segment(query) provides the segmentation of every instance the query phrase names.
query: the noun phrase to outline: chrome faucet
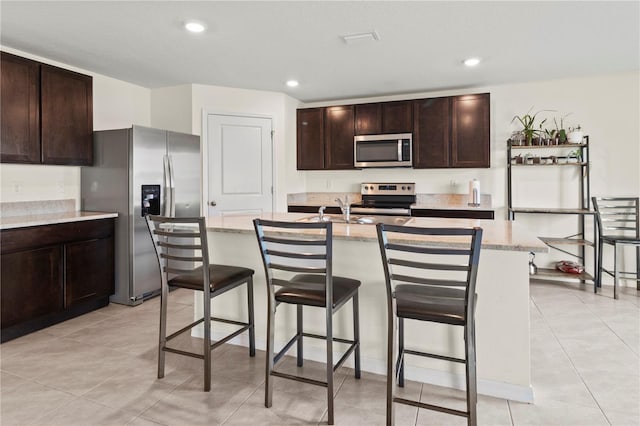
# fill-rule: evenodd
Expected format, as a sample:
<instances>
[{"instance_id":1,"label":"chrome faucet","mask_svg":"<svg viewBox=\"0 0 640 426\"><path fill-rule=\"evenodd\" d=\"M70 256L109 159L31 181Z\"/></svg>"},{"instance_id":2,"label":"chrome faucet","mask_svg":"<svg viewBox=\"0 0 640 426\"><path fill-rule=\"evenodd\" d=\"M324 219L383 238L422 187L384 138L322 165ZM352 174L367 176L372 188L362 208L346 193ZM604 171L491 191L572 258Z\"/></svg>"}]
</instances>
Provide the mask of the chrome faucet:
<instances>
[{"instance_id":1,"label":"chrome faucet","mask_svg":"<svg viewBox=\"0 0 640 426\"><path fill-rule=\"evenodd\" d=\"M350 219L350 206L348 198L348 195L346 195L344 203L339 197L334 200L338 203L343 215L343 220L344 218L345 222L349 223Z\"/></svg>"},{"instance_id":2,"label":"chrome faucet","mask_svg":"<svg viewBox=\"0 0 640 426\"><path fill-rule=\"evenodd\" d=\"M319 208L318 213L318 218L319 222L323 222L324 220L324 211L326 208L327 207L323 205Z\"/></svg>"}]
</instances>

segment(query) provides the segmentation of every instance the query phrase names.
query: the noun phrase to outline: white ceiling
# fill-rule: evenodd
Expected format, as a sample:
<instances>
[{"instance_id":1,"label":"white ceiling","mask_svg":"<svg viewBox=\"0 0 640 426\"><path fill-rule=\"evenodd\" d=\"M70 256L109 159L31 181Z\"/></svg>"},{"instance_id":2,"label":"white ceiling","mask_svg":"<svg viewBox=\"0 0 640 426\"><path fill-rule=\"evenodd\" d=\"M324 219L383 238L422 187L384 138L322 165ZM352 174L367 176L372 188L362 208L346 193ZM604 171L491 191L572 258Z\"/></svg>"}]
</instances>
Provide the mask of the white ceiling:
<instances>
[{"instance_id":1,"label":"white ceiling","mask_svg":"<svg viewBox=\"0 0 640 426\"><path fill-rule=\"evenodd\" d=\"M69 1L4 1L0 2L1 25L0 38L2 45L150 88L191 83L279 91L306 102L462 88L504 83L576 77L640 69L640 1L509 1L349 1L284 2L206 1ZM376 30L381 38L378 42L345 44L339 36ZM189 34L181 26L188 18L205 22L208 28L204 34ZM474 69L465 68L460 62L470 56L482 57L483 63ZM287 88L284 82L289 79L300 80L299 88Z\"/></svg>"}]
</instances>

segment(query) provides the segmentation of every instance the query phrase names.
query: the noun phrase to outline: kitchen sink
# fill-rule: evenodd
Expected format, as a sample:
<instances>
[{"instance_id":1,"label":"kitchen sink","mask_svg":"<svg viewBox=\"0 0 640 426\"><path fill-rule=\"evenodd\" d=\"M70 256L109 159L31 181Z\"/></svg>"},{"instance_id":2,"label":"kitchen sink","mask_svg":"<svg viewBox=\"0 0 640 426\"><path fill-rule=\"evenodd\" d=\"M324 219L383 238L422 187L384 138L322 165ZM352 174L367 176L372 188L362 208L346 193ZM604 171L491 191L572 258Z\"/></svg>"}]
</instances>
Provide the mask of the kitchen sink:
<instances>
[{"instance_id":1,"label":"kitchen sink","mask_svg":"<svg viewBox=\"0 0 640 426\"><path fill-rule=\"evenodd\" d=\"M412 219L411 217L401 216L365 216L351 215L348 224L373 224L382 223L392 225L403 225ZM324 222L343 223L347 223L344 219L342 215L324 214L322 220ZM297 222L314 223L321 222L320 217L316 215L305 217L297 220Z\"/></svg>"}]
</instances>

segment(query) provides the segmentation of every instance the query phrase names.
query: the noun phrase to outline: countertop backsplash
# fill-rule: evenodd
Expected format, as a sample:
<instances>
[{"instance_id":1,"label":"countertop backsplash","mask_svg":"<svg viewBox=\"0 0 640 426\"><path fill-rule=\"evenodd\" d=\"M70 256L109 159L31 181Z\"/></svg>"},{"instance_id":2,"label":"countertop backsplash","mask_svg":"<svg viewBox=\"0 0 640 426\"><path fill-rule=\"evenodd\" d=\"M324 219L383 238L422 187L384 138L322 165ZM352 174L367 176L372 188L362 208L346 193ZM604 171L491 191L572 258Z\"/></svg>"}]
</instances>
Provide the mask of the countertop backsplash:
<instances>
[{"instance_id":1,"label":"countertop backsplash","mask_svg":"<svg viewBox=\"0 0 640 426\"><path fill-rule=\"evenodd\" d=\"M51 200L29 201L7 202L0 202L0 216L5 217L9 217L31 215L35 215L72 212L76 210L75 199L65 199L63 200Z\"/></svg>"}]
</instances>

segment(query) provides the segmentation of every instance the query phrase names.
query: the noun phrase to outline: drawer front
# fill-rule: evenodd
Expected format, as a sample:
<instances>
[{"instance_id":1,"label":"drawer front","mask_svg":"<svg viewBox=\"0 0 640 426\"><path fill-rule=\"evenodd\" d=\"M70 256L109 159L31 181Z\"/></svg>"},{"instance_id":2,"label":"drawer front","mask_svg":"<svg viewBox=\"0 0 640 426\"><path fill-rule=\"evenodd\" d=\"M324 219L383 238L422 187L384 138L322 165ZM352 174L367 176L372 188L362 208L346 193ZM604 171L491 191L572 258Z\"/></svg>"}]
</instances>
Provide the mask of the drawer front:
<instances>
[{"instance_id":1,"label":"drawer front","mask_svg":"<svg viewBox=\"0 0 640 426\"><path fill-rule=\"evenodd\" d=\"M113 235L114 229L114 219L102 219L98 220L91 220L50 225L35 226L33 227L4 230L0 233L0 245L2 254L36 248L61 244L77 241L105 238Z\"/></svg>"}]
</instances>

